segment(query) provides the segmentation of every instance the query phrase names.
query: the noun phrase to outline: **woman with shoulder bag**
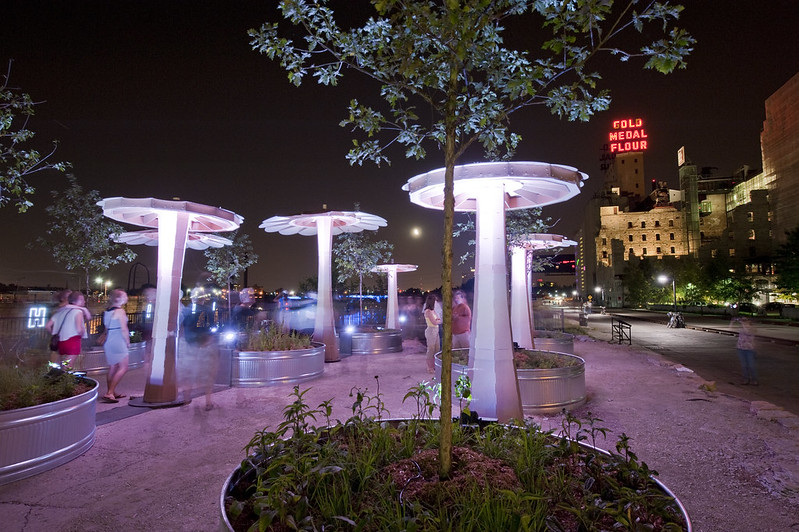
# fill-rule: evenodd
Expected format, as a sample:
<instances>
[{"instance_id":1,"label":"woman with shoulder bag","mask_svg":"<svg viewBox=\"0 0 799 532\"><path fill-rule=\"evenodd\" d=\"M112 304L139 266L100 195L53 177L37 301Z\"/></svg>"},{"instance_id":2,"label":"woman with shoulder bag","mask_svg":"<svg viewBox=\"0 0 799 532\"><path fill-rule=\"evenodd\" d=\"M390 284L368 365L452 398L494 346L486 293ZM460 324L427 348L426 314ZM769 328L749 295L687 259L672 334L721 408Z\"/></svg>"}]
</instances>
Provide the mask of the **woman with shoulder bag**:
<instances>
[{"instance_id":1,"label":"woman with shoulder bag","mask_svg":"<svg viewBox=\"0 0 799 532\"><path fill-rule=\"evenodd\" d=\"M116 393L116 388L128 369L130 338L127 315L122 306L128 302L128 295L122 290L114 289L109 296L109 308L103 312L103 323L106 333L106 339L103 345L104 352L109 368L107 375L107 393L101 397L101 402L116 403L126 395Z\"/></svg>"},{"instance_id":2,"label":"woman with shoulder bag","mask_svg":"<svg viewBox=\"0 0 799 532\"><path fill-rule=\"evenodd\" d=\"M49 320L45 327L52 335L58 335L58 352L62 365L72 368L81 350L81 340L86 334L84 315L82 308L85 303L84 295L78 291L69 293L66 305L61 307Z\"/></svg>"}]
</instances>

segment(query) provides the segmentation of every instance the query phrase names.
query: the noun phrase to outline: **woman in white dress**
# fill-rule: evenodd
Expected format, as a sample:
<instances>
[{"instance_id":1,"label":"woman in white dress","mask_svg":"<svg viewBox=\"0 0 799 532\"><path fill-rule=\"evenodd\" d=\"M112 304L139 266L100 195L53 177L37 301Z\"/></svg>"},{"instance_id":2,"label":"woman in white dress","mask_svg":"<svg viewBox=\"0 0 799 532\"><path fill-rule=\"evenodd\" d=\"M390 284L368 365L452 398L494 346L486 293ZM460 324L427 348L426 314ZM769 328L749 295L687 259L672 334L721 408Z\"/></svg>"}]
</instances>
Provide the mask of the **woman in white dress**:
<instances>
[{"instance_id":1,"label":"woman in white dress","mask_svg":"<svg viewBox=\"0 0 799 532\"><path fill-rule=\"evenodd\" d=\"M109 307L103 314L103 323L107 332L106 340L103 346L105 355L109 368L107 375L107 393L100 398L104 402L116 403L126 395L116 393L116 388L128 369L130 338L127 315L122 306L128 302L128 296L124 290L114 289L109 296Z\"/></svg>"}]
</instances>

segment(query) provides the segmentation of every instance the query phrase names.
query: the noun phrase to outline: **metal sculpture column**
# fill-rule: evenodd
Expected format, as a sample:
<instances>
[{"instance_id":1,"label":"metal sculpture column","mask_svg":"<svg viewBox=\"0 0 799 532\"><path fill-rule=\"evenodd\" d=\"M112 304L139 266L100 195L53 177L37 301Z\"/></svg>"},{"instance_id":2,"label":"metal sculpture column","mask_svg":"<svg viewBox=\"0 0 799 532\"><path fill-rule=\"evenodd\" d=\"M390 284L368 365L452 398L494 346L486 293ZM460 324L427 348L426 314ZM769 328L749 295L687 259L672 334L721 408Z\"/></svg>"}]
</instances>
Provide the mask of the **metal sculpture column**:
<instances>
[{"instance_id":1,"label":"metal sculpture column","mask_svg":"<svg viewBox=\"0 0 799 532\"><path fill-rule=\"evenodd\" d=\"M528 349L534 349L534 321L531 297L530 268L528 264L528 256L538 250L577 245L576 241L571 241L560 235L550 234L532 233L527 235L522 244L512 246L511 255L511 325L513 341L523 348Z\"/></svg>"},{"instance_id":2,"label":"metal sculpture column","mask_svg":"<svg viewBox=\"0 0 799 532\"><path fill-rule=\"evenodd\" d=\"M332 297L332 236L345 232L359 232L365 230L376 230L387 225L386 220L377 216L356 211L330 211L313 214L303 214L292 216L275 216L264 220L259 227L268 232L278 232L283 235L299 234L304 236L317 235L318 251L318 294L314 333L314 341L325 343L325 362L336 362L340 360L335 330Z\"/></svg>"},{"instance_id":3,"label":"metal sculpture column","mask_svg":"<svg viewBox=\"0 0 799 532\"><path fill-rule=\"evenodd\" d=\"M178 397L176 366L179 326L180 304L180 285L186 248L192 234L199 233L224 232L236 230L243 221L242 217L230 211L200 204L182 201L161 200L150 198L130 198L117 197L102 199L98 204L108 217L121 222L157 229L158 255L157 287L153 326L153 361L141 404L130 401L134 405L156 407L177 405L187 401Z\"/></svg>"},{"instance_id":4,"label":"metal sculpture column","mask_svg":"<svg viewBox=\"0 0 799 532\"><path fill-rule=\"evenodd\" d=\"M507 289L506 249L504 215L506 209L520 209L547 205L564 201L576 195L587 176L571 167L538 162L493 162L459 166L455 168L454 183L455 211L476 211L476 252L474 305L469 357L472 376L472 409L485 418L494 417L503 422L513 419L521 419L523 415L514 369ZM443 209L444 195L444 168L411 178L402 189L408 191L412 202L425 207Z\"/></svg>"},{"instance_id":5,"label":"metal sculpture column","mask_svg":"<svg viewBox=\"0 0 799 532\"><path fill-rule=\"evenodd\" d=\"M371 271L382 272L386 272L388 280L388 292L387 309L385 329L400 329L399 318L398 292L397 277L397 272L408 272L415 271L418 266L409 264L382 264L377 266Z\"/></svg>"}]
</instances>

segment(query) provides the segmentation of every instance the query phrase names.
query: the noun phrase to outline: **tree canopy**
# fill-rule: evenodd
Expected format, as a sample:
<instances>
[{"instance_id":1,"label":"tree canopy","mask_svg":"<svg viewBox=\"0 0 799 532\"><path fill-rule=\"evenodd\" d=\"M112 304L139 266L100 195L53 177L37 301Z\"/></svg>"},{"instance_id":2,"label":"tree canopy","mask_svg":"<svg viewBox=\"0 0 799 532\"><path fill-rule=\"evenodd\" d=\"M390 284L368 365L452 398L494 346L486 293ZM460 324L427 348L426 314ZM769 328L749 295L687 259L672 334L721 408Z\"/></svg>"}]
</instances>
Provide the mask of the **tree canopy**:
<instances>
[{"instance_id":1,"label":"tree canopy","mask_svg":"<svg viewBox=\"0 0 799 532\"><path fill-rule=\"evenodd\" d=\"M24 212L33 205L29 197L35 193L35 187L28 182L28 178L31 174L49 169L63 171L68 168L69 163L48 161L56 149L57 143L53 142L52 150L44 155L34 149L27 149L24 145L34 137L35 133L28 128L28 120L33 116L36 104L30 96L19 89L9 85L11 67L0 82L0 208L14 202L19 212Z\"/></svg>"},{"instance_id":2,"label":"tree canopy","mask_svg":"<svg viewBox=\"0 0 799 532\"><path fill-rule=\"evenodd\" d=\"M799 292L799 227L790 231L786 231L786 242L778 247L776 254L776 266L777 270L776 283L779 288L790 293L795 293Z\"/></svg>"},{"instance_id":3,"label":"tree canopy","mask_svg":"<svg viewBox=\"0 0 799 532\"><path fill-rule=\"evenodd\" d=\"M51 252L55 260L69 270L78 270L85 274L86 287L88 291L91 272L104 272L114 264L130 262L136 258L136 254L126 246L116 243L113 238L124 231L123 227L107 218L97 204L102 198L97 190L85 192L74 175L67 175L69 186L64 192L50 191L54 202L46 208L49 220L46 236L37 238L37 243Z\"/></svg>"}]
</instances>

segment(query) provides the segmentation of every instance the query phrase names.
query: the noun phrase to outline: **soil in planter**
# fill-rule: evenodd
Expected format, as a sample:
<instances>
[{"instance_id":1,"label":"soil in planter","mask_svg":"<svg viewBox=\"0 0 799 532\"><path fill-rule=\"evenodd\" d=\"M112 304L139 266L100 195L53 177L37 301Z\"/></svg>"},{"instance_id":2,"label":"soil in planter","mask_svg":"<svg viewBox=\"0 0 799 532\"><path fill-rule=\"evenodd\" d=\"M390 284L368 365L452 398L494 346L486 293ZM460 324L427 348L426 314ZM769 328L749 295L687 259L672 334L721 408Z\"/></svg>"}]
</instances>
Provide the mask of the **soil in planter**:
<instances>
[{"instance_id":1,"label":"soil in planter","mask_svg":"<svg viewBox=\"0 0 799 532\"><path fill-rule=\"evenodd\" d=\"M488 493L489 497L503 490L521 491L522 485L512 468L506 465L500 460L491 458L468 448L453 447L451 476L447 479L440 479L438 473L439 451L435 449L424 450L411 457L393 463L384 468L384 472L391 478L401 495L403 502L412 502L417 501L428 507L448 506L451 501L458 499L454 495L468 492L475 488Z\"/></svg>"}]
</instances>

